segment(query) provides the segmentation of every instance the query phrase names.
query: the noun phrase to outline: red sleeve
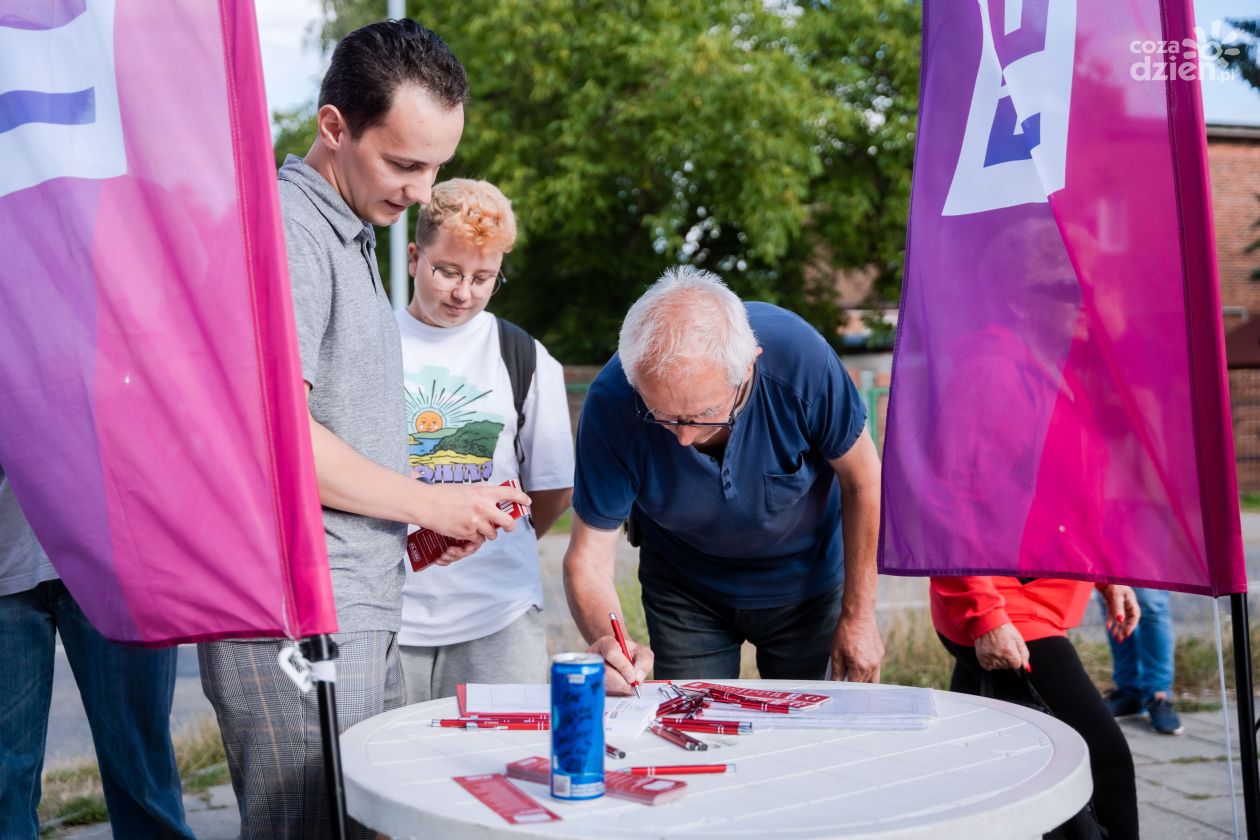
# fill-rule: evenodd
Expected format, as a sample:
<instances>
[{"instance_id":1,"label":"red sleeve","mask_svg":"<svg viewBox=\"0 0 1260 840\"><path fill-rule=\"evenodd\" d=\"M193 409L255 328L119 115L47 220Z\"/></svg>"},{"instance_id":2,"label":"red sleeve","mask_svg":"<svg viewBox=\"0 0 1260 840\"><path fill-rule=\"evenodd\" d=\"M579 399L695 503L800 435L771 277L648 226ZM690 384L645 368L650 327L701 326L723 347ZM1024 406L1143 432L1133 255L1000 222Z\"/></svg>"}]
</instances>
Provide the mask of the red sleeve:
<instances>
[{"instance_id":1,"label":"red sleeve","mask_svg":"<svg viewBox=\"0 0 1260 840\"><path fill-rule=\"evenodd\" d=\"M1011 621L1005 610L1005 599L998 591L991 577L984 576L931 577L931 589L951 624L960 633L973 642L986 633Z\"/></svg>"}]
</instances>

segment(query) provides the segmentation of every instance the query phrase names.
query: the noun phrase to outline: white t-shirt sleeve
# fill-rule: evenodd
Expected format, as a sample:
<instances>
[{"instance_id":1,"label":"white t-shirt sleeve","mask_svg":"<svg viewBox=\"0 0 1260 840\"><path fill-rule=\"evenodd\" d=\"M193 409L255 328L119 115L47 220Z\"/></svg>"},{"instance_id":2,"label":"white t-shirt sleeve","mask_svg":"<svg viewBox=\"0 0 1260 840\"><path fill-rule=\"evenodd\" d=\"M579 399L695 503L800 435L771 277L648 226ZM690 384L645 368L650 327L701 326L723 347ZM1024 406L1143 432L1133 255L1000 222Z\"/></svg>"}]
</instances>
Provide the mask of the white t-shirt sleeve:
<instances>
[{"instance_id":1,"label":"white t-shirt sleeve","mask_svg":"<svg viewBox=\"0 0 1260 840\"><path fill-rule=\"evenodd\" d=\"M523 484L526 491L571 488L574 483L574 450L571 425L562 367L548 352L540 342L535 341L537 356L535 373L524 404L525 424L521 434L521 442L526 458L523 471Z\"/></svg>"}]
</instances>

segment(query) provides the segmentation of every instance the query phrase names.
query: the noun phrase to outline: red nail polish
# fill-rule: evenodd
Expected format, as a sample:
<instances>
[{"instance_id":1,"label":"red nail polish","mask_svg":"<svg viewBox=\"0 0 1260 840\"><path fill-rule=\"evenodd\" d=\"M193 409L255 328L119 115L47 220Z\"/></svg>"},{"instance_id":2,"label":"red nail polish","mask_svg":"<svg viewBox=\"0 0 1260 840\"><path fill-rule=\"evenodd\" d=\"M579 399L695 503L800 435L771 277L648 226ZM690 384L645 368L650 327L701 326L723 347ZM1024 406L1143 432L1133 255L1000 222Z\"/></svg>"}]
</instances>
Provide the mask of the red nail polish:
<instances>
[{"instance_id":1,"label":"red nail polish","mask_svg":"<svg viewBox=\"0 0 1260 840\"><path fill-rule=\"evenodd\" d=\"M1024 665L1024 669L1029 673L1032 671L1030 663L1025 663Z\"/></svg>"},{"instance_id":2,"label":"red nail polish","mask_svg":"<svg viewBox=\"0 0 1260 840\"><path fill-rule=\"evenodd\" d=\"M1124 618L1123 614L1118 614L1115 616L1115 620L1122 623L1124 619Z\"/></svg>"}]
</instances>

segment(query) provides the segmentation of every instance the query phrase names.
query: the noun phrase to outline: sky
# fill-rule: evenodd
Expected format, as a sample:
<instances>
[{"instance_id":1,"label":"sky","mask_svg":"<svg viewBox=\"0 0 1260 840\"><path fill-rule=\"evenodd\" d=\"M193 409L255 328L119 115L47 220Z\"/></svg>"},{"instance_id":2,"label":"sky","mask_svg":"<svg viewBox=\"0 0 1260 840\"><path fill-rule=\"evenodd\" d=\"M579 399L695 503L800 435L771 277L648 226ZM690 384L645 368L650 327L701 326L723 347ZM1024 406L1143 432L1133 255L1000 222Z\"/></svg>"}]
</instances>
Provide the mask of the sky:
<instances>
[{"instance_id":1,"label":"sky","mask_svg":"<svg viewBox=\"0 0 1260 840\"><path fill-rule=\"evenodd\" d=\"M291 109L314 99L326 62L315 44L312 28L321 20L318 0L257 0L256 13L258 17L266 87L271 111ZM1260 94L1242 81L1210 77L1211 73L1203 73L1203 96L1206 120L1211 124L1239 124L1260 125ZM1228 35L1230 28L1226 22L1228 18L1260 17L1260 0L1195 0L1197 25L1209 36ZM1080 2L1111 2L1111 0L1080 0ZM386 0L379 0L383 17Z\"/></svg>"}]
</instances>

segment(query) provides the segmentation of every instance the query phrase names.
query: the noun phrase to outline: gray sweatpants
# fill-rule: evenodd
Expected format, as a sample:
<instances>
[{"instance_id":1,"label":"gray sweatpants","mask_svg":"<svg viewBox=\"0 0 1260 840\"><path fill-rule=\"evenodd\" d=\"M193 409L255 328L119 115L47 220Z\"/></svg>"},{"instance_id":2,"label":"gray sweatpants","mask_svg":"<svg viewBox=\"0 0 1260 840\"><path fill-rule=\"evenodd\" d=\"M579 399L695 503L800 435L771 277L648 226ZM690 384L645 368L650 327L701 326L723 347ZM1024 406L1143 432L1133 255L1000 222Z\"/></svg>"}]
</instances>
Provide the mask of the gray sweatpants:
<instances>
[{"instance_id":1,"label":"gray sweatpants","mask_svg":"<svg viewBox=\"0 0 1260 840\"><path fill-rule=\"evenodd\" d=\"M482 638L445 646L427 647L404 645L400 647L405 675L407 704L454 696L457 683L546 683L548 664L545 628L541 610L534 606L502 630Z\"/></svg>"},{"instance_id":2,"label":"gray sweatpants","mask_svg":"<svg viewBox=\"0 0 1260 840\"><path fill-rule=\"evenodd\" d=\"M330 837L328 804L324 777L316 689L304 694L280 671L277 660L281 648L291 643L281 640L207 642L197 646L203 690L215 710L225 747L229 769L241 816L242 840L301 839ZM369 717L403 705L404 693L396 635L388 630L335 634L339 649L335 687L338 724L342 731ZM376 834L352 822L350 837L371 839Z\"/></svg>"}]
</instances>

